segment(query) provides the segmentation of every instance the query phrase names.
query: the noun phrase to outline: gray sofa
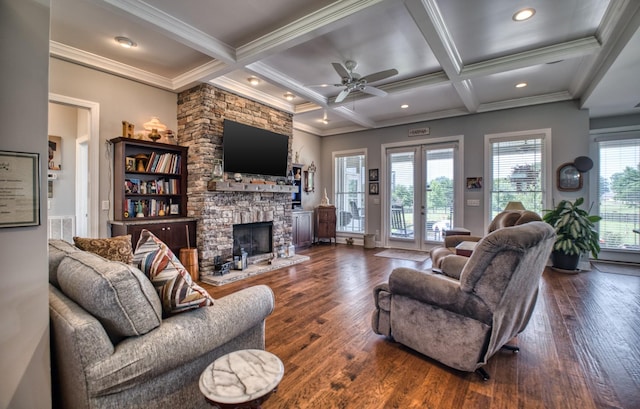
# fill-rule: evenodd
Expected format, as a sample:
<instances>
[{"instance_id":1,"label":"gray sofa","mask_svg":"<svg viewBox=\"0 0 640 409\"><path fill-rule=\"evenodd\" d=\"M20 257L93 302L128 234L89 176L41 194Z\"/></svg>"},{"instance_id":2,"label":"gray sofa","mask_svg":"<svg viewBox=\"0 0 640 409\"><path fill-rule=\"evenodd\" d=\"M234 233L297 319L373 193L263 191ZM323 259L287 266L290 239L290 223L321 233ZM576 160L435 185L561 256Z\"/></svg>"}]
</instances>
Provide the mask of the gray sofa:
<instances>
[{"instance_id":1,"label":"gray sofa","mask_svg":"<svg viewBox=\"0 0 640 409\"><path fill-rule=\"evenodd\" d=\"M455 369L472 372L478 370L487 379L487 374L481 369L494 354L526 327L535 306L540 278L545 266L555 239L554 229L546 223L536 221L518 226L501 228L489 234L480 241L470 257L452 256L466 261L461 269L450 276L407 268L396 268L391 272L388 283L379 284L374 290L375 310L372 317L373 330Z\"/></svg>"},{"instance_id":2,"label":"gray sofa","mask_svg":"<svg viewBox=\"0 0 640 409\"><path fill-rule=\"evenodd\" d=\"M185 312L163 319L159 297L150 281L137 269L127 264L107 260L99 256L79 250L70 244L59 240L51 240L49 244L49 294L52 365L52 379L55 407L72 408L210 408L199 391L198 382L202 370L218 357L235 350L246 349L265 349L265 319L274 309L274 295L268 286L253 286L214 301L214 305Z\"/></svg>"}]
</instances>

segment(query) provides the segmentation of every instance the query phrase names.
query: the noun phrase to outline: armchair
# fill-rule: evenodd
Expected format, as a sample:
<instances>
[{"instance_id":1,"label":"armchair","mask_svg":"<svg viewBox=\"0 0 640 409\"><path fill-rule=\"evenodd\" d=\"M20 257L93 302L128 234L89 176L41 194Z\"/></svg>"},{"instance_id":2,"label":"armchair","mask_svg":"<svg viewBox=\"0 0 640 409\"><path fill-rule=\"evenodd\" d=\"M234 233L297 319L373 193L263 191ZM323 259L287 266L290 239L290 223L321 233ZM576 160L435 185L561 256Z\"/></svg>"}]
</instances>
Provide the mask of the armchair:
<instances>
[{"instance_id":1,"label":"armchair","mask_svg":"<svg viewBox=\"0 0 640 409\"><path fill-rule=\"evenodd\" d=\"M533 221L542 221L541 217L536 213L532 211L522 210L505 210L497 215L492 221L488 229L488 234L500 228L519 225ZM454 248L463 241L474 241L478 242L483 237L477 236L446 235L444 242L444 246L438 246L433 248L430 253L433 268L444 270L442 262L446 257L456 253Z\"/></svg>"},{"instance_id":2,"label":"armchair","mask_svg":"<svg viewBox=\"0 0 640 409\"><path fill-rule=\"evenodd\" d=\"M462 269L458 279L429 271L421 271L409 268L396 268L391 272L388 283L377 285L374 290L375 311L372 316L372 326L375 333L389 337L400 343L448 366L462 371L479 372L485 380L489 377L482 367L502 347L525 328L532 314L537 297L539 281L555 239L555 233L552 227L542 222L531 222L523 225L498 229L482 239Z\"/></svg>"}]
</instances>

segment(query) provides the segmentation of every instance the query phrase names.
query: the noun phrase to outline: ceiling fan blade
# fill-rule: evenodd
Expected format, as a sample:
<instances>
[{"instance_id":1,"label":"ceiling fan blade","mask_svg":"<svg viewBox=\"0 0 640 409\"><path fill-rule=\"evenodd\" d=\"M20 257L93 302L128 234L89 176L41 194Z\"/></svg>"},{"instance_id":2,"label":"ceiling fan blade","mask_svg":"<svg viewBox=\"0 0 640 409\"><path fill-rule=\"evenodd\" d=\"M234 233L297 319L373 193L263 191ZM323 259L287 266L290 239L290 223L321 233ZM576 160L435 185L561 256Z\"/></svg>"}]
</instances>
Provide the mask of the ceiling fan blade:
<instances>
[{"instance_id":1,"label":"ceiling fan blade","mask_svg":"<svg viewBox=\"0 0 640 409\"><path fill-rule=\"evenodd\" d=\"M384 96L388 93L380 89L370 86L366 86L360 90L362 91L362 92L376 96Z\"/></svg>"},{"instance_id":2,"label":"ceiling fan blade","mask_svg":"<svg viewBox=\"0 0 640 409\"><path fill-rule=\"evenodd\" d=\"M322 84L306 84L303 86L308 87L323 88L327 88L332 86L343 87L343 84L331 84L326 83Z\"/></svg>"},{"instance_id":3,"label":"ceiling fan blade","mask_svg":"<svg viewBox=\"0 0 640 409\"><path fill-rule=\"evenodd\" d=\"M342 91L338 95L335 100L336 103L340 103L341 102L348 96L351 91L351 90L347 88Z\"/></svg>"},{"instance_id":4,"label":"ceiling fan blade","mask_svg":"<svg viewBox=\"0 0 640 409\"><path fill-rule=\"evenodd\" d=\"M360 79L365 81L368 83L372 83L398 74L398 71L395 69L390 69L382 71L376 73L370 74Z\"/></svg>"},{"instance_id":5,"label":"ceiling fan blade","mask_svg":"<svg viewBox=\"0 0 640 409\"><path fill-rule=\"evenodd\" d=\"M351 78L351 75L342 64L338 63L332 63L333 66L335 70L341 78Z\"/></svg>"}]
</instances>

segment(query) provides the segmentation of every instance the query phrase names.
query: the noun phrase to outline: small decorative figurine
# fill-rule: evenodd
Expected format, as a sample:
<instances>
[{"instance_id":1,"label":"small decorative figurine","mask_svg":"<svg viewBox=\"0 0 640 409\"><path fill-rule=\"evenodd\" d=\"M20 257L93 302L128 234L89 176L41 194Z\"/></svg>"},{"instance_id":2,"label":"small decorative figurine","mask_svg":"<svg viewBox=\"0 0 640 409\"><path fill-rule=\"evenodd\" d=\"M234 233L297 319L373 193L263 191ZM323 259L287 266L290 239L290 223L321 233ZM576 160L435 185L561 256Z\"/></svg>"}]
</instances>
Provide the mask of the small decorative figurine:
<instances>
[{"instance_id":1,"label":"small decorative figurine","mask_svg":"<svg viewBox=\"0 0 640 409\"><path fill-rule=\"evenodd\" d=\"M330 206L329 197L328 199L326 188L324 190L324 195L322 199L321 200L320 206Z\"/></svg>"}]
</instances>

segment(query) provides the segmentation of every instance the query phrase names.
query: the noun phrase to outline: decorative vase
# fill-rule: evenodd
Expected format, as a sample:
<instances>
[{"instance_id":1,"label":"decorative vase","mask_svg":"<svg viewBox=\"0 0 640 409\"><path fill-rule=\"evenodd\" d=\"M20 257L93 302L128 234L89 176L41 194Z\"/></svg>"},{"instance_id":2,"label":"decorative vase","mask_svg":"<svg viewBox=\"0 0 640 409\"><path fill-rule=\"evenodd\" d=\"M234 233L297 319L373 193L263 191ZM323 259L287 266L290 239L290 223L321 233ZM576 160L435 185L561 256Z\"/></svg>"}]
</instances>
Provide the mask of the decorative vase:
<instances>
[{"instance_id":1,"label":"decorative vase","mask_svg":"<svg viewBox=\"0 0 640 409\"><path fill-rule=\"evenodd\" d=\"M555 249L552 253L553 266L559 269L572 271L577 269L579 262L580 258L580 254L572 255L568 255Z\"/></svg>"}]
</instances>

